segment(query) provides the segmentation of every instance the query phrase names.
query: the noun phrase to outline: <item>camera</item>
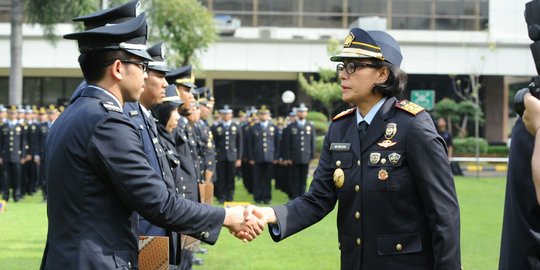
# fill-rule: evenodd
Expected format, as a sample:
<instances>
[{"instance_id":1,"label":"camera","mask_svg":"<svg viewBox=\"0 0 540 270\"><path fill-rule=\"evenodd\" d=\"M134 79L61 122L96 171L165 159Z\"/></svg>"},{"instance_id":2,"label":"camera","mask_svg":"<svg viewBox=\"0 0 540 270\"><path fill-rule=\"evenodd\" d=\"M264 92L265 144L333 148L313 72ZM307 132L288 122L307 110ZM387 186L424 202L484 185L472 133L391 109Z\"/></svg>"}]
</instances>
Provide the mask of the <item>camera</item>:
<instances>
[{"instance_id":1,"label":"camera","mask_svg":"<svg viewBox=\"0 0 540 270\"><path fill-rule=\"evenodd\" d=\"M540 74L540 0L534 0L526 3L525 15L525 20L527 24L529 37L533 42L530 47L533 57L535 64L536 69L538 74ZM524 101L524 97L527 92L531 93L534 96L538 99L540 99L540 76L535 76L537 77L532 78L530 83L527 88L523 88L516 93L514 99L514 106L516 111L521 117L525 109Z\"/></svg>"},{"instance_id":2,"label":"camera","mask_svg":"<svg viewBox=\"0 0 540 270\"><path fill-rule=\"evenodd\" d=\"M520 117L522 116L525 109L524 101L524 97L526 93L529 93L538 99L540 99L540 76L535 76L537 77L532 78L530 84L525 88L519 90L515 95L514 100L514 104L516 112L518 113Z\"/></svg>"}]
</instances>

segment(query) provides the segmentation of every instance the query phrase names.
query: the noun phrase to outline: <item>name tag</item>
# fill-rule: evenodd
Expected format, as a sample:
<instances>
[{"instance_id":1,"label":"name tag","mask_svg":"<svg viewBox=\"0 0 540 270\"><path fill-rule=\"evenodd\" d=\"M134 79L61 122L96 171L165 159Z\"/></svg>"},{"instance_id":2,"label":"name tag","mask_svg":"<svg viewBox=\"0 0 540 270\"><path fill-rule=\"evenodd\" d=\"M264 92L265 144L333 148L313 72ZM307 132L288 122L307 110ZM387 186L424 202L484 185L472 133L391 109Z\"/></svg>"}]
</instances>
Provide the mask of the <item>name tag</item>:
<instances>
[{"instance_id":1,"label":"name tag","mask_svg":"<svg viewBox=\"0 0 540 270\"><path fill-rule=\"evenodd\" d=\"M332 143L330 147L330 151L349 151L351 146L351 143Z\"/></svg>"},{"instance_id":2,"label":"name tag","mask_svg":"<svg viewBox=\"0 0 540 270\"><path fill-rule=\"evenodd\" d=\"M159 138L153 137L152 140L154 144L157 144L159 142L158 139Z\"/></svg>"}]
</instances>

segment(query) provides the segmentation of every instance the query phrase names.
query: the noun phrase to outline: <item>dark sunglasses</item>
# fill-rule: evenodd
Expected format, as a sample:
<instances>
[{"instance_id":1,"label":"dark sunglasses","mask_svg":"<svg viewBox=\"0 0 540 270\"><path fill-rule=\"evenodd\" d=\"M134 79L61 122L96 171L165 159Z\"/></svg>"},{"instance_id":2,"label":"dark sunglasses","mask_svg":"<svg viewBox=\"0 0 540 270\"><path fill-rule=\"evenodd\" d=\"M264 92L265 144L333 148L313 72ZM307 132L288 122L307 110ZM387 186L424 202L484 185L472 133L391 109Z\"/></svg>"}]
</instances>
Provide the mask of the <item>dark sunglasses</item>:
<instances>
[{"instance_id":1,"label":"dark sunglasses","mask_svg":"<svg viewBox=\"0 0 540 270\"><path fill-rule=\"evenodd\" d=\"M361 69L369 67L374 68L380 68L380 66L372 63L364 62L349 62L345 64L341 63L336 66L336 70L338 73L344 70L345 70L348 75L351 75L355 73L358 67L359 68Z\"/></svg>"}]
</instances>

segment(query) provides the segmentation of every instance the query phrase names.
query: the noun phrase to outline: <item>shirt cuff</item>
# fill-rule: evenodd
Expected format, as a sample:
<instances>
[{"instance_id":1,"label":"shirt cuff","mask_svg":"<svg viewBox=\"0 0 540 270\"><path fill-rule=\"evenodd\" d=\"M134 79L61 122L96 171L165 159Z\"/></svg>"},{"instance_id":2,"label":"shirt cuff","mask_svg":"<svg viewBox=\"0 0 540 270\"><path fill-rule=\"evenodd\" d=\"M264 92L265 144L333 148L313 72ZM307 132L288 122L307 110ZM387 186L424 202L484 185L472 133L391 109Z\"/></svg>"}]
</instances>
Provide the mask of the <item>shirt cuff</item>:
<instances>
[{"instance_id":1,"label":"shirt cuff","mask_svg":"<svg viewBox=\"0 0 540 270\"><path fill-rule=\"evenodd\" d=\"M278 236L281 234L279 224L270 224L271 232L273 235Z\"/></svg>"}]
</instances>

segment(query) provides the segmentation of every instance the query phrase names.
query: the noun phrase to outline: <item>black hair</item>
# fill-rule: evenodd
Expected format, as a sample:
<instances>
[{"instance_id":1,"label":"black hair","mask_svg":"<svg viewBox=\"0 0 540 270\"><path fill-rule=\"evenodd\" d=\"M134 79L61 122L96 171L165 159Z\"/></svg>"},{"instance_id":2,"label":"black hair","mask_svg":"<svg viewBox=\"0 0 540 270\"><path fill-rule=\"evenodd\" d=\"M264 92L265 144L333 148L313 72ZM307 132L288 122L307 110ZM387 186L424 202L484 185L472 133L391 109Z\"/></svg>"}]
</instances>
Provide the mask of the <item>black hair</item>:
<instances>
[{"instance_id":1,"label":"black hair","mask_svg":"<svg viewBox=\"0 0 540 270\"><path fill-rule=\"evenodd\" d=\"M111 64L117 59L121 60L125 60L130 59L131 55L127 52L122 50L111 50L109 51L102 51L83 53L79 56L78 61L85 79L89 84L92 84L102 80L105 74L106 67Z\"/></svg>"},{"instance_id":2,"label":"black hair","mask_svg":"<svg viewBox=\"0 0 540 270\"><path fill-rule=\"evenodd\" d=\"M407 74L402 70L398 67L391 63L384 61L375 61L372 63L382 68L386 67L390 71L387 79L384 83L375 84L372 89L372 93L379 92L384 97L392 97L400 95L404 90L406 86L408 78Z\"/></svg>"},{"instance_id":3,"label":"black hair","mask_svg":"<svg viewBox=\"0 0 540 270\"><path fill-rule=\"evenodd\" d=\"M173 102L166 101L162 103L157 105L152 108L152 113L159 123L165 127L167 124L172 114L172 112L178 108L178 104Z\"/></svg>"}]
</instances>

